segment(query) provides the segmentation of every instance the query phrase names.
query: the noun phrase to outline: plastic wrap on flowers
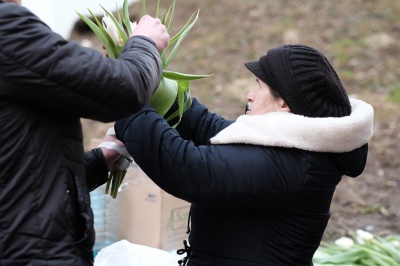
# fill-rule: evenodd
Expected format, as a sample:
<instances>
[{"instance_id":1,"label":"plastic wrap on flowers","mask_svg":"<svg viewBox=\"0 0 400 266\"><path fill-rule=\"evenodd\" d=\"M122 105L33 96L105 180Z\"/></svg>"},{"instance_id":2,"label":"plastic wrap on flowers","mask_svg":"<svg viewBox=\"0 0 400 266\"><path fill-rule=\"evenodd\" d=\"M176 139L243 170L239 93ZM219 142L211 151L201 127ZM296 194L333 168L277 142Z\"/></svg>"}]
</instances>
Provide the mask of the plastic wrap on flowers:
<instances>
[{"instance_id":1,"label":"plastic wrap on flowers","mask_svg":"<svg viewBox=\"0 0 400 266\"><path fill-rule=\"evenodd\" d=\"M131 243L126 240L121 240L108 246L100 250L95 259L94 266L150 266L154 265L161 266L166 266L177 265L177 261L182 258L180 256L170 253L166 251L146 246Z\"/></svg>"}]
</instances>

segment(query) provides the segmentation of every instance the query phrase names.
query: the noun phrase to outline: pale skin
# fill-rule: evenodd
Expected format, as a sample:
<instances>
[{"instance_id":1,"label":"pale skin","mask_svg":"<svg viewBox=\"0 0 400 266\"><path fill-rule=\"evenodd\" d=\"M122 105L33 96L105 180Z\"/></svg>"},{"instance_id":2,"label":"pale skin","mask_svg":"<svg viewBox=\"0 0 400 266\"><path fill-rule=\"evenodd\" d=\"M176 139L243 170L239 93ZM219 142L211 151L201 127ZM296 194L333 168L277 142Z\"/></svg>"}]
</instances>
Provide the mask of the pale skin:
<instances>
[{"instance_id":1,"label":"pale skin","mask_svg":"<svg viewBox=\"0 0 400 266\"><path fill-rule=\"evenodd\" d=\"M157 47L160 52L166 48L169 43L170 37L165 27L158 18L154 18L148 15L144 15L140 20L132 34L131 33L130 37L137 35L140 35L145 36L153 40L155 43Z\"/></svg>"},{"instance_id":2,"label":"pale skin","mask_svg":"<svg viewBox=\"0 0 400 266\"><path fill-rule=\"evenodd\" d=\"M246 96L248 101L250 105L246 113L248 115L260 115L265 114L271 112L291 112L290 108L289 108L282 98L278 98L274 97L271 93L270 87L265 83L261 80L257 78L256 80L256 84L250 92Z\"/></svg>"},{"instance_id":3,"label":"pale skin","mask_svg":"<svg viewBox=\"0 0 400 266\"><path fill-rule=\"evenodd\" d=\"M5 2L15 3L19 5L21 5L22 0L5 0Z\"/></svg>"}]
</instances>

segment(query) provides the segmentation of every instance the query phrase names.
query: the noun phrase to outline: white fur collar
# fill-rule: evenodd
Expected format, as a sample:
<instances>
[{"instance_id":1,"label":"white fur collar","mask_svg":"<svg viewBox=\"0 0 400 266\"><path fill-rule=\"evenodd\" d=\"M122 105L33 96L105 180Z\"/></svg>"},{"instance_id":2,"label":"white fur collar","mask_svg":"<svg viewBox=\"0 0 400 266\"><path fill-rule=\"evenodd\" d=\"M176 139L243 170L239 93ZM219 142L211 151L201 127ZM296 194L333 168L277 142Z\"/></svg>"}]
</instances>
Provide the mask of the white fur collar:
<instances>
[{"instance_id":1,"label":"white fur collar","mask_svg":"<svg viewBox=\"0 0 400 266\"><path fill-rule=\"evenodd\" d=\"M307 150L321 152L348 152L360 147L365 144L372 138L373 132L373 121L374 111L372 106L365 102L357 99L349 99L352 107L352 112L350 116L337 118L333 117L323 118L314 118L283 112L275 112L262 115L242 115L232 124L220 132L210 140L212 144L221 144L240 143L267 146L292 147Z\"/></svg>"}]
</instances>

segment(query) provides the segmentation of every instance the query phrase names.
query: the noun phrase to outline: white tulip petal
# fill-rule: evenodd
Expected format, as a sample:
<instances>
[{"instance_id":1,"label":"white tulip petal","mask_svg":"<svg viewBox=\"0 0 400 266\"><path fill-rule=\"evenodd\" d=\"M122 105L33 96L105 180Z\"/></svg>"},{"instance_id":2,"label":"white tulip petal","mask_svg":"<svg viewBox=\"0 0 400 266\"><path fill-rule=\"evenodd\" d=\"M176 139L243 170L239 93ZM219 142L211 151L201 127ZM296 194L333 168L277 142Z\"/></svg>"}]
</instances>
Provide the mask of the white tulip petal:
<instances>
[{"instance_id":1,"label":"white tulip petal","mask_svg":"<svg viewBox=\"0 0 400 266\"><path fill-rule=\"evenodd\" d=\"M372 239L375 237L372 234L366 231L359 229L356 231L358 236L363 240L367 241Z\"/></svg>"},{"instance_id":2,"label":"white tulip petal","mask_svg":"<svg viewBox=\"0 0 400 266\"><path fill-rule=\"evenodd\" d=\"M104 14L104 16L102 20L102 23L103 25L110 37L113 41L115 45L120 45L121 43L121 39L119 35L118 30L116 26L110 17L106 14Z\"/></svg>"},{"instance_id":3,"label":"white tulip petal","mask_svg":"<svg viewBox=\"0 0 400 266\"><path fill-rule=\"evenodd\" d=\"M391 244L395 247L400 247L400 242L396 240L392 241L391 240Z\"/></svg>"},{"instance_id":4,"label":"white tulip petal","mask_svg":"<svg viewBox=\"0 0 400 266\"><path fill-rule=\"evenodd\" d=\"M335 242L336 245L347 248L351 248L354 244L354 241L351 239L347 237L342 237L338 239Z\"/></svg>"}]
</instances>

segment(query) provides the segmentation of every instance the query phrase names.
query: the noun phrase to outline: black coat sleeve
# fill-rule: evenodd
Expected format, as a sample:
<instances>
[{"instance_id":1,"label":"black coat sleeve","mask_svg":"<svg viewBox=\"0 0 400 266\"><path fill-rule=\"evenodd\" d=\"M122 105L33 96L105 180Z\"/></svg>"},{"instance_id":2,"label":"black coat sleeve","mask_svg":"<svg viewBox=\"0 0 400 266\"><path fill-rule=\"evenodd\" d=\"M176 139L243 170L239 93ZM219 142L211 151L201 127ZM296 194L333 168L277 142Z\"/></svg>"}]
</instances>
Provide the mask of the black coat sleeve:
<instances>
[{"instance_id":1,"label":"black coat sleeve","mask_svg":"<svg viewBox=\"0 0 400 266\"><path fill-rule=\"evenodd\" d=\"M84 163L86 174L86 184L89 190L92 191L98 187L106 183L108 179L108 171L105 159L101 149L100 148L96 148L89 151L85 152L84 157Z\"/></svg>"},{"instance_id":2,"label":"black coat sleeve","mask_svg":"<svg viewBox=\"0 0 400 266\"><path fill-rule=\"evenodd\" d=\"M82 117L106 122L110 122L136 112L147 102L159 83L162 75L162 67L159 53L153 41L143 36L135 36L128 40L119 58L115 59L106 58L99 52L90 48L83 47L73 41L67 41L53 31L26 8L13 4L4 3L0 9L0 97L9 100L31 105L35 107L69 116Z\"/></svg>"},{"instance_id":3,"label":"black coat sleeve","mask_svg":"<svg viewBox=\"0 0 400 266\"><path fill-rule=\"evenodd\" d=\"M253 145L242 145L238 144L226 145L196 145L192 140L186 140L159 115L155 112L151 105L147 106L131 117L117 121L115 125L117 137L124 142L128 151L139 166L157 185L167 192L177 197L200 206L229 207L247 207L277 209L289 203L298 192L302 185L306 164L306 158L289 149L269 148ZM211 118L203 123L210 129L218 128L223 120Z\"/></svg>"},{"instance_id":4,"label":"black coat sleeve","mask_svg":"<svg viewBox=\"0 0 400 266\"><path fill-rule=\"evenodd\" d=\"M209 143L209 139L214 136L220 131L235 121L230 120L226 120L219 115L215 113L209 112L208 108L200 103L195 97L191 100L193 101L189 109L184 113L182 118L176 129L179 133L181 137L187 140L191 140L197 145L205 145ZM176 103L171 109L171 113L179 108ZM176 124L177 120L176 118L174 121L169 122L170 125ZM168 118L168 115L164 116Z\"/></svg>"}]
</instances>

